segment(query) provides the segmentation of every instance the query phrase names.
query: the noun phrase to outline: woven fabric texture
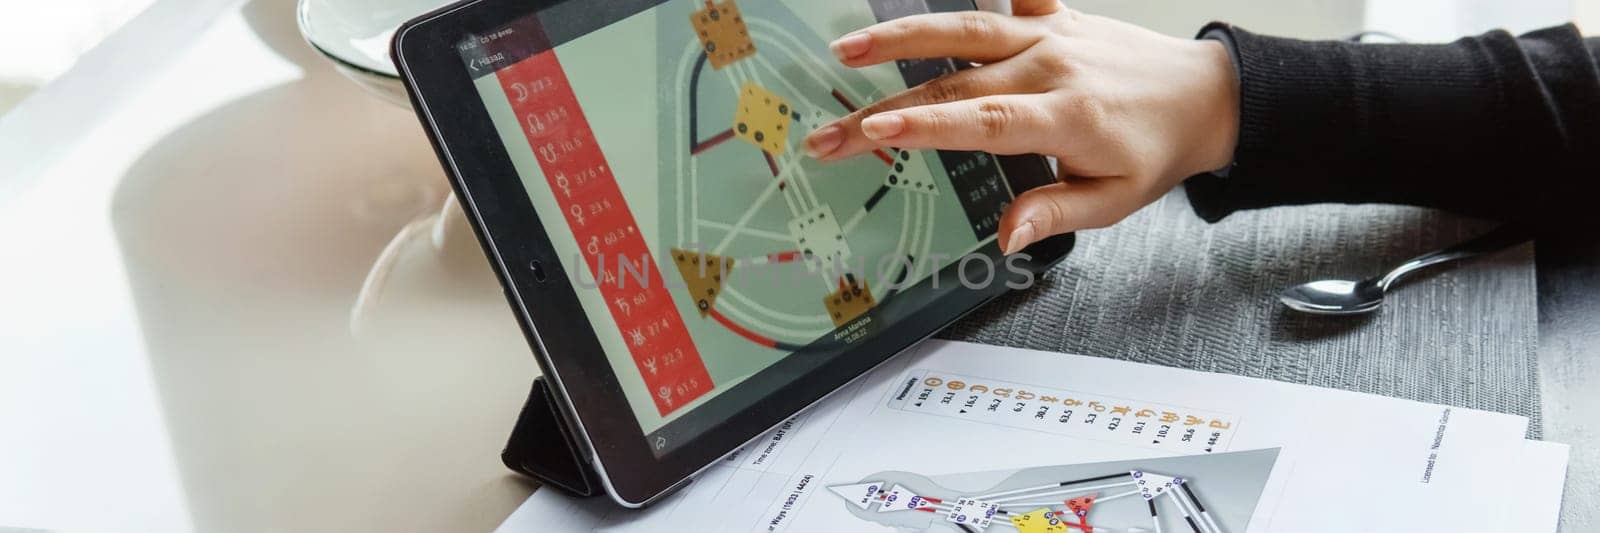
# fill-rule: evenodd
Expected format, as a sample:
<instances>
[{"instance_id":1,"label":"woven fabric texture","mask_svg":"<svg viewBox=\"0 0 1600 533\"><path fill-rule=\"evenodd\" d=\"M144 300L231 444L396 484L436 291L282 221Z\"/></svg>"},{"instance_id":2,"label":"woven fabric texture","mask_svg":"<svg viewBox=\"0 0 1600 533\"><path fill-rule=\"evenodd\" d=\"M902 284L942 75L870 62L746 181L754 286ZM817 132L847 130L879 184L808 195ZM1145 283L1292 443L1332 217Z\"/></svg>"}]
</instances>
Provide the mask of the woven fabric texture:
<instances>
[{"instance_id":1,"label":"woven fabric texture","mask_svg":"<svg viewBox=\"0 0 1600 533\"><path fill-rule=\"evenodd\" d=\"M1415 275L1390 293L1380 313L1361 317L1312 317L1288 311L1275 298L1282 288L1305 281L1329 278L1362 279L1417 255L1470 238L1492 228L1494 224L1435 211L1399 206L1303 206L1239 212L1215 225L1195 217L1180 189L1112 228L1080 233L1076 251L1029 289L1003 297L939 334L943 338L1086 355L1292 382L1528 416L1531 438L1539 435L1540 401L1538 380L1536 282L1531 243L1493 255Z\"/></svg>"}]
</instances>

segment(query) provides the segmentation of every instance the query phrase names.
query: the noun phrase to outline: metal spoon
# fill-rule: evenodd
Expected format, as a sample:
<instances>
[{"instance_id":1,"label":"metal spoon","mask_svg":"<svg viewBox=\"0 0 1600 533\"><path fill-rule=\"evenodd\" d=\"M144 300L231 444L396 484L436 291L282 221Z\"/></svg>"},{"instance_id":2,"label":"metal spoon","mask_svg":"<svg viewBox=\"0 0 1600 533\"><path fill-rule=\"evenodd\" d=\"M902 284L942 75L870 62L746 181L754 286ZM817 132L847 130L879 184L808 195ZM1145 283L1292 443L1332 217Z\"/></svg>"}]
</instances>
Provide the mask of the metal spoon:
<instances>
[{"instance_id":1,"label":"metal spoon","mask_svg":"<svg viewBox=\"0 0 1600 533\"><path fill-rule=\"evenodd\" d=\"M1287 288L1279 294L1279 299L1290 309L1310 314L1327 315L1351 315L1369 313L1381 307L1385 293L1400 280L1422 269L1440 264L1487 254L1527 241L1530 236L1519 228L1502 226L1494 230L1459 244L1414 258L1400 265L1381 276L1358 281L1340 280L1319 280Z\"/></svg>"}]
</instances>

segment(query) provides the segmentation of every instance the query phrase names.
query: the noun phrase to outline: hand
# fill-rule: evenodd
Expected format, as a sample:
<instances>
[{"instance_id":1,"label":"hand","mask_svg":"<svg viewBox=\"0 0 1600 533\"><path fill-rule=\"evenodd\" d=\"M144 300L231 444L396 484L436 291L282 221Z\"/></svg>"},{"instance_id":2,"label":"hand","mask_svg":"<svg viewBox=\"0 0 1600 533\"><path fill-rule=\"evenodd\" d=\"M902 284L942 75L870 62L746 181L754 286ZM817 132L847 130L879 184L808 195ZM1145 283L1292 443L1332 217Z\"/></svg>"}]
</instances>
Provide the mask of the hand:
<instances>
[{"instance_id":1,"label":"hand","mask_svg":"<svg viewBox=\"0 0 1600 533\"><path fill-rule=\"evenodd\" d=\"M1238 131L1238 87L1231 60L1221 42L1172 38L1115 20L1074 12L1054 0L1013 0L1014 16L978 11L918 15L881 23L841 37L830 46L844 65L859 68L902 59L952 57L983 65L953 73L874 103L807 135L807 153L828 162L882 148L974 150L1003 154L1038 153L1058 158L1060 182L1021 193L1000 220L999 239L1008 255L1049 235L1109 226L1156 199L1189 176L1226 167L1231 162Z\"/></svg>"}]
</instances>

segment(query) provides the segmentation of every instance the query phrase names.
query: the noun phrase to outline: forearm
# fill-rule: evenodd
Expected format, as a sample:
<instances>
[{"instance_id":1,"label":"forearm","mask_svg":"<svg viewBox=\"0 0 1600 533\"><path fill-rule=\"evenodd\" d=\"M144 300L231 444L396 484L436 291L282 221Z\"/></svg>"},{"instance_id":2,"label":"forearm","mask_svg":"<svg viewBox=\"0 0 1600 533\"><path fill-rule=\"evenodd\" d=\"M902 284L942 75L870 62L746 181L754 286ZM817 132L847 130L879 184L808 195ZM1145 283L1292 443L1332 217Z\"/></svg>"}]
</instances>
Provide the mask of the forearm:
<instances>
[{"instance_id":1,"label":"forearm","mask_svg":"<svg viewBox=\"0 0 1600 533\"><path fill-rule=\"evenodd\" d=\"M1553 28L1515 38L1501 31L1439 45L1369 45L1341 42L1313 42L1262 36L1228 26L1212 25L1232 38L1240 80L1239 132L1233 165L1222 175L1201 175L1186 182L1191 201L1202 218L1215 222L1235 210L1320 202L1414 204L1503 219L1540 223L1562 218L1559 208L1581 195L1593 200L1600 178L1594 159L1600 158L1600 82L1594 54L1572 26Z\"/></svg>"}]
</instances>

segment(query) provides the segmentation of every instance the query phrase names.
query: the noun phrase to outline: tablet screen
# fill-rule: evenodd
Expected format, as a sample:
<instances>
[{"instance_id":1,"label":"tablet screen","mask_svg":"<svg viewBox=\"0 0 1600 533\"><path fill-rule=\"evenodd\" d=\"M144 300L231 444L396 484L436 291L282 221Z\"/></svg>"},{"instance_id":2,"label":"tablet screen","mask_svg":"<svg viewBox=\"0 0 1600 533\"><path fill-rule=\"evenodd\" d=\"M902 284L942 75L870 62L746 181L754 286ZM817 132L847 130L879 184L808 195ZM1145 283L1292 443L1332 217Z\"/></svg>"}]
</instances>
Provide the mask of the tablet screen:
<instances>
[{"instance_id":1,"label":"tablet screen","mask_svg":"<svg viewBox=\"0 0 1600 533\"><path fill-rule=\"evenodd\" d=\"M566 2L458 44L457 49L572 284L646 440L659 456L676 448L901 317L894 309L932 298L926 292L959 288L926 286L931 276L960 261L992 259L999 212L1014 195L996 159L984 153L883 150L842 162L823 164L805 156L801 142L808 132L867 103L954 70L950 60L910 61L857 70L840 66L826 47L829 40L882 19L929 9L924 2L847 0Z\"/></svg>"}]
</instances>

